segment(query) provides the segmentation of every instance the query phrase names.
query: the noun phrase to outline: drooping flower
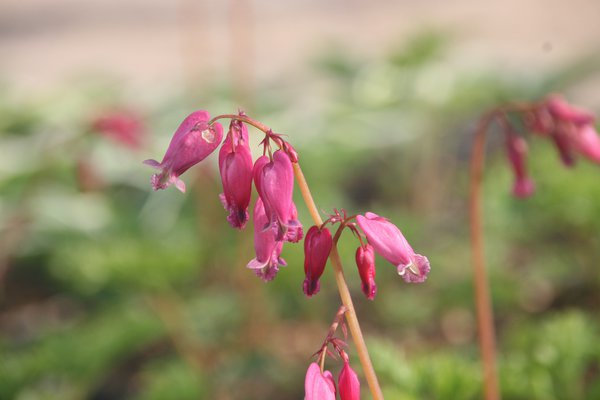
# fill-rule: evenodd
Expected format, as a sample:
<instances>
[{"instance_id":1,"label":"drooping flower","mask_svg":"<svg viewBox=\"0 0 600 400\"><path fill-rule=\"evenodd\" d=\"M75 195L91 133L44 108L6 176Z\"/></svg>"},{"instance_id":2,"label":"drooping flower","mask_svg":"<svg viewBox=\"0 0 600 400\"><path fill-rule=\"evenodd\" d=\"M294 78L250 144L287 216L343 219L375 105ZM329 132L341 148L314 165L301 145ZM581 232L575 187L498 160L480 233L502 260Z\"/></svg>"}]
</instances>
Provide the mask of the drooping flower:
<instances>
[{"instance_id":1,"label":"drooping flower","mask_svg":"<svg viewBox=\"0 0 600 400\"><path fill-rule=\"evenodd\" d=\"M340 400L360 400L360 382L357 375L354 370L350 366L347 357L344 360L344 365L339 375L338 380L338 387L340 395Z\"/></svg>"},{"instance_id":2,"label":"drooping flower","mask_svg":"<svg viewBox=\"0 0 600 400\"><path fill-rule=\"evenodd\" d=\"M303 228L298 219L298 214L296 206L294 202L291 203L290 211L288 219L288 229L285 235L284 240L291 243L296 243L300 241L303 237Z\"/></svg>"},{"instance_id":3,"label":"drooping flower","mask_svg":"<svg viewBox=\"0 0 600 400\"><path fill-rule=\"evenodd\" d=\"M592 113L573 106L567 102L559 95L551 95L545 100L545 105L550 113L556 120L573 123L579 125L591 124L595 119Z\"/></svg>"},{"instance_id":4,"label":"drooping flower","mask_svg":"<svg viewBox=\"0 0 600 400\"><path fill-rule=\"evenodd\" d=\"M596 130L593 125L588 124L579 128L578 133L575 137L573 146L578 152L593 162L600 164L600 138Z\"/></svg>"},{"instance_id":5,"label":"drooping flower","mask_svg":"<svg viewBox=\"0 0 600 400\"><path fill-rule=\"evenodd\" d=\"M386 219L368 211L364 216L360 215L357 216L357 222L376 252L389 262L396 266L399 275L407 282L421 283L425 281L430 270L430 264L427 258L419 254L415 253L398 228Z\"/></svg>"},{"instance_id":6,"label":"drooping flower","mask_svg":"<svg viewBox=\"0 0 600 400\"><path fill-rule=\"evenodd\" d=\"M304 254L305 258L304 263L305 279L303 283L303 290L306 296L310 297L318 292L320 288L319 279L323 273L328 257L333 245L332 237L328 228L324 227L320 229L316 226L312 226L308 231L304 243Z\"/></svg>"},{"instance_id":7,"label":"drooping flower","mask_svg":"<svg viewBox=\"0 0 600 400\"><path fill-rule=\"evenodd\" d=\"M249 147L247 127L239 121L233 119L230 125L228 134L219 152L219 168L224 192L220 195L220 199L224 207L230 213L227 219L230 224L235 228L242 229L245 225L248 219L248 208L251 196L252 180L252 155Z\"/></svg>"},{"instance_id":8,"label":"drooping flower","mask_svg":"<svg viewBox=\"0 0 600 400\"><path fill-rule=\"evenodd\" d=\"M322 375L318 364L313 362L309 365L305 379L305 396L304 400L336 400L336 392L335 383L331 372L325 370Z\"/></svg>"},{"instance_id":9,"label":"drooping flower","mask_svg":"<svg viewBox=\"0 0 600 400\"><path fill-rule=\"evenodd\" d=\"M283 266L287 265L284 259L280 257L283 245L283 241L275 241L275 232L270 229L266 230L262 228L268 221L262 200L259 198L256 202L253 213L254 231L254 244L256 257L247 264L247 268L254 270L257 276L265 281L271 281L276 275L279 270L279 266Z\"/></svg>"},{"instance_id":10,"label":"drooping flower","mask_svg":"<svg viewBox=\"0 0 600 400\"><path fill-rule=\"evenodd\" d=\"M520 198L524 198L530 196L535 191L535 185L528 175L526 166L527 144L523 138L513 133L509 132L506 135L506 145L507 155L513 170L515 177L515 181L513 187L513 195Z\"/></svg>"},{"instance_id":11,"label":"drooping flower","mask_svg":"<svg viewBox=\"0 0 600 400\"><path fill-rule=\"evenodd\" d=\"M283 240L290 227L297 228L300 224L297 220L292 219L293 211L292 207L293 205L292 197L294 184L294 177L292 164L288 156L285 152L278 150L273 155L273 159L271 162L267 156L262 156L255 162L254 171L254 179L256 187L260 197L263 201L268 220L268 225L277 231L277 240Z\"/></svg>"},{"instance_id":12,"label":"drooping flower","mask_svg":"<svg viewBox=\"0 0 600 400\"><path fill-rule=\"evenodd\" d=\"M138 115L131 111L122 109L118 110L107 111L97 116L92 120L91 125L92 130L100 134L134 150L139 150L143 144L145 131L142 120Z\"/></svg>"},{"instance_id":13,"label":"drooping flower","mask_svg":"<svg viewBox=\"0 0 600 400\"><path fill-rule=\"evenodd\" d=\"M174 134L166 153L161 162L152 159L143 161L144 163L162 171L153 175L151 181L154 190L164 189L173 184L181 191L185 193L185 183L178 177L194 165L200 162L215 150L220 143L222 138L222 126L218 123L208 126L210 116L208 112L200 110L193 113L186 117Z\"/></svg>"},{"instance_id":14,"label":"drooping flower","mask_svg":"<svg viewBox=\"0 0 600 400\"><path fill-rule=\"evenodd\" d=\"M375 281L376 270L375 267L375 256L373 246L366 244L357 249L355 258L362 284L361 287L363 292L369 300L373 300L377 291L377 287Z\"/></svg>"}]
</instances>

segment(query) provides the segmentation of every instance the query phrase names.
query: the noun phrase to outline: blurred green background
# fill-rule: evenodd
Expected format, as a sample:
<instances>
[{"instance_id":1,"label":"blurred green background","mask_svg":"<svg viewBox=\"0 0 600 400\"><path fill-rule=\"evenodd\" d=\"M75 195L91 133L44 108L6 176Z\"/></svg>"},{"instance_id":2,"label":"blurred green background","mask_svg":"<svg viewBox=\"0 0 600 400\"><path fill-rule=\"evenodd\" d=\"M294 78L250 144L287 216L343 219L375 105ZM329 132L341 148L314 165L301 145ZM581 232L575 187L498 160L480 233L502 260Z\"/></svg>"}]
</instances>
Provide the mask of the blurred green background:
<instances>
[{"instance_id":1,"label":"blurred green background","mask_svg":"<svg viewBox=\"0 0 600 400\"><path fill-rule=\"evenodd\" d=\"M188 76L172 90L133 90L127 81L109 74L86 74L34 93L5 74L0 102L0 399L302 399L304 373L340 304L330 269L325 270L319 295L307 300L302 292L303 268L302 244L285 244L283 256L289 263L270 284L261 283L244 265L253 257L252 230L231 230L218 198L221 188L214 155L182 176L189 190L185 196L174 189L153 193L148 180L153 171L140 163L147 158L161 158L179 121L199 107L214 114L235 112L238 107L288 138L300 154L300 162L317 203L324 212L343 207L350 213L375 212L396 222L417 252L429 257L433 269L424 285L406 285L383 259L378 259L378 295L373 303L364 298L354 263L355 239L345 234L340 243L340 252L377 373L387 399L482 399L472 288L467 208L469 146L479 114L508 100L536 100L550 92L564 92L570 100L590 99L584 95L598 88L599 59L584 50L548 68L456 65L461 39L455 30L423 28L397 37L376 56L356 47L322 43L303 60L301 77L271 74L255 81L240 55L231 55L231 70L201 78ZM537 193L527 201L510 197L512 179L498 135L491 135L484 186L486 249L498 333L500 377L504 399L600 399L600 270L600 169L584 161L571 170L563 168L551 143L529 135L531 174L537 184ZM112 110L126 110L143 123L142 145L134 149L101 134L93 127L94 118ZM248 51L243 31L252 27L234 25L231 36L243 55ZM301 220L307 230L311 218L295 192ZM351 363L363 377L351 342ZM327 363L336 375L339 363ZM363 379L364 398L369 398Z\"/></svg>"}]
</instances>

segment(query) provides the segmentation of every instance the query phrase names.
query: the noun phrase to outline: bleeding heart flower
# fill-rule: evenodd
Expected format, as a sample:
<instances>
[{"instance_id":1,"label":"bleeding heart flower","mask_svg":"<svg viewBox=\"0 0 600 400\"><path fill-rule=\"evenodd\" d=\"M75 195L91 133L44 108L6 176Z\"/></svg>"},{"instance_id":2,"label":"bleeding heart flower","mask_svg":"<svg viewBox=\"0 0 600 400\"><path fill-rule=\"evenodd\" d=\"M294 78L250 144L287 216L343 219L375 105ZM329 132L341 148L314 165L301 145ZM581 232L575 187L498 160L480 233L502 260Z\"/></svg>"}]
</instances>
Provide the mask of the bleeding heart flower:
<instances>
[{"instance_id":1,"label":"bleeding heart flower","mask_svg":"<svg viewBox=\"0 0 600 400\"><path fill-rule=\"evenodd\" d=\"M336 400L336 394L335 383L332 375L329 371L325 371L322 375L318 364L314 362L310 364L305 377L305 396L304 400Z\"/></svg>"},{"instance_id":2,"label":"bleeding heart flower","mask_svg":"<svg viewBox=\"0 0 600 400\"><path fill-rule=\"evenodd\" d=\"M360 400L360 382L356 373L350 366L347 357L344 361L344 365L339 375L338 380L338 386L341 400Z\"/></svg>"},{"instance_id":3,"label":"bleeding heart flower","mask_svg":"<svg viewBox=\"0 0 600 400\"><path fill-rule=\"evenodd\" d=\"M513 193L516 197L523 198L530 196L535 191L535 185L528 175L526 166L527 144L523 138L512 133L507 133L506 138L506 145L507 155L513 170L515 177L515 182L513 188Z\"/></svg>"},{"instance_id":4,"label":"bleeding heart flower","mask_svg":"<svg viewBox=\"0 0 600 400\"><path fill-rule=\"evenodd\" d=\"M186 192L185 183L178 177L194 165L201 161L214 151L221 141L222 137L222 127L219 123L215 123L211 126L207 125L210 118L209 113L201 110L193 113L186 117L174 134L166 153L161 162L151 159L143 161L150 166L161 170L161 172L152 176L151 182L154 190L164 189L173 184L182 192Z\"/></svg>"},{"instance_id":5,"label":"bleeding heart flower","mask_svg":"<svg viewBox=\"0 0 600 400\"><path fill-rule=\"evenodd\" d=\"M376 270L375 267L375 255L373 247L369 244L365 244L357 249L355 258L362 284L361 286L363 292L369 300L373 300L377 291L377 287L375 281Z\"/></svg>"},{"instance_id":6,"label":"bleeding heart flower","mask_svg":"<svg viewBox=\"0 0 600 400\"><path fill-rule=\"evenodd\" d=\"M427 258L419 254L415 253L398 228L386 219L368 211L364 216L360 215L357 216L357 222L376 252L388 261L397 267L398 274L407 282L411 282L420 283L425 281L430 270L430 265Z\"/></svg>"},{"instance_id":7,"label":"bleeding heart flower","mask_svg":"<svg viewBox=\"0 0 600 400\"><path fill-rule=\"evenodd\" d=\"M284 259L280 257L283 245L283 242L275 240L275 233L270 229L266 230L262 228L268 221L263 204L260 198L256 202L253 215L254 229L254 244L256 257L247 264L247 268L253 269L258 276L265 281L271 281L276 275L279 269L279 266L283 266L287 265Z\"/></svg>"},{"instance_id":8,"label":"bleeding heart flower","mask_svg":"<svg viewBox=\"0 0 600 400\"><path fill-rule=\"evenodd\" d=\"M320 229L316 226L312 226L308 231L304 243L304 252L305 258L304 263L305 279L303 283L303 290L306 296L310 297L318 292L320 288L319 279L323 273L328 257L333 245L332 237L328 228L324 227Z\"/></svg>"},{"instance_id":9,"label":"bleeding heart flower","mask_svg":"<svg viewBox=\"0 0 600 400\"><path fill-rule=\"evenodd\" d=\"M229 211L228 222L235 228L242 229L245 225L248 219L248 208L251 197L252 180L253 172L252 157L248 142L248 138L247 127L238 120L232 120L230 125L228 134L219 152L219 167L224 193L220 194L220 199L225 209Z\"/></svg>"}]
</instances>

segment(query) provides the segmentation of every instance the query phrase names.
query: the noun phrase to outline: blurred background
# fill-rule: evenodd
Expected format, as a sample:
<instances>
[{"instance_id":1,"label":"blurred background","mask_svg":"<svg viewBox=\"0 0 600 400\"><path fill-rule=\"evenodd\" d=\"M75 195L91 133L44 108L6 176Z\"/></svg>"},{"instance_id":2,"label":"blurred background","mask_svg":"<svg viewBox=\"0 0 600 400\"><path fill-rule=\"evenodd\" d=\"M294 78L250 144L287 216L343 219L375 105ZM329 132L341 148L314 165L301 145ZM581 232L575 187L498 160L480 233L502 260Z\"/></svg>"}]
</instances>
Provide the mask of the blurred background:
<instances>
[{"instance_id":1,"label":"blurred background","mask_svg":"<svg viewBox=\"0 0 600 400\"><path fill-rule=\"evenodd\" d=\"M340 302L329 267L321 280L321 293L310 299L304 298L302 244L285 245L283 256L289 263L270 284L263 283L244 267L253 256L252 230L233 231L218 199L221 189L214 155L182 176L189 193L150 190L151 169L140 163L146 158L161 158L176 127L192 110L205 109L214 115L242 110L287 136L300 153L300 160L318 206L327 213L335 206L356 214L371 210L396 222L417 252L428 256L433 268L425 285L406 285L383 259L378 260L378 295L373 303L364 299L354 264L355 239L343 236L339 248L373 360L387 399L482 399L472 288L467 209L469 145L479 114L509 100L536 100L551 92L561 92L574 103L600 113L600 5L596 0L472 1L324 1L308 0L148 1L2 0L0 10L0 399L301 399L309 356L318 350ZM550 142L529 135L531 173L537 184L537 194L525 201L511 197L512 178L499 137L491 135L484 187L486 250L498 331L500 376L504 399L600 399L600 269L600 168L583 160L570 170L563 168ZM296 192L301 221L309 228L311 219ZM351 364L362 373L350 343ZM339 363L327 363L336 375Z\"/></svg>"}]
</instances>

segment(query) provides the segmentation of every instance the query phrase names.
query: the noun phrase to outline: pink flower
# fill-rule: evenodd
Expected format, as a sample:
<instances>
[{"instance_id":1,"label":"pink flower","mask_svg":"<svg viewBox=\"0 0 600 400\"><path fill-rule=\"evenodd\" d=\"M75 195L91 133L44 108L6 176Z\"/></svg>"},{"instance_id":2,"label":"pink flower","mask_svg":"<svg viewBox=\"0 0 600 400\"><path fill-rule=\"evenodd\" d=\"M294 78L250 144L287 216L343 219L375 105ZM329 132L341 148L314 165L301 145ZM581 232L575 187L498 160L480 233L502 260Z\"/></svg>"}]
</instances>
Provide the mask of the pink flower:
<instances>
[{"instance_id":1,"label":"pink flower","mask_svg":"<svg viewBox=\"0 0 600 400\"><path fill-rule=\"evenodd\" d=\"M525 140L521 137L509 132L506 136L506 143L507 155L514 172L515 178L515 182L513 188L513 193L516 197L523 198L530 196L535 191L535 186L532 180L528 176L526 166L527 144Z\"/></svg>"},{"instance_id":2,"label":"pink flower","mask_svg":"<svg viewBox=\"0 0 600 400\"><path fill-rule=\"evenodd\" d=\"M591 124L587 124L579 128L579 129L573 140L573 147L581 154L593 162L600 164L600 138L597 131Z\"/></svg>"},{"instance_id":3,"label":"pink flower","mask_svg":"<svg viewBox=\"0 0 600 400\"><path fill-rule=\"evenodd\" d=\"M325 371L322 375L318 364L313 362L310 365L307 371L305 381L305 396L304 400L336 400L336 394L335 383L332 375L329 371Z\"/></svg>"},{"instance_id":4,"label":"pink flower","mask_svg":"<svg viewBox=\"0 0 600 400\"><path fill-rule=\"evenodd\" d=\"M152 176L151 182L154 190L164 189L173 184L181 191L185 192L185 183L178 177L194 165L201 161L214 151L221 141L222 137L222 127L219 123L215 123L211 126L207 125L210 118L209 112L204 111L197 111L187 116L176 131L170 143L165 155L160 163L151 159L143 162L146 164L162 171Z\"/></svg>"},{"instance_id":5,"label":"pink flower","mask_svg":"<svg viewBox=\"0 0 600 400\"><path fill-rule=\"evenodd\" d=\"M361 246L357 249L355 258L362 284L362 290L369 300L373 300L376 294L377 289L375 281L376 270L375 267L375 256L373 247L367 243L365 246Z\"/></svg>"},{"instance_id":6,"label":"pink flower","mask_svg":"<svg viewBox=\"0 0 600 400\"><path fill-rule=\"evenodd\" d=\"M93 120L91 125L93 130L134 150L139 150L143 143L145 131L141 118L137 115L130 111L124 110L114 110L103 113Z\"/></svg>"},{"instance_id":7,"label":"pink flower","mask_svg":"<svg viewBox=\"0 0 600 400\"><path fill-rule=\"evenodd\" d=\"M283 245L283 242L275 240L275 233L270 229L266 230L262 228L268 221L263 203L259 197L256 202L253 215L254 229L254 244L256 257L247 264L247 268L255 270L256 275L265 281L271 281L276 275L280 266L286 266L285 260L280 257Z\"/></svg>"},{"instance_id":8,"label":"pink flower","mask_svg":"<svg viewBox=\"0 0 600 400\"><path fill-rule=\"evenodd\" d=\"M242 229L245 225L248 219L248 206L250 202L252 183L252 157L248 142L248 138L247 127L237 120L232 120L229 128L229 132L219 152L219 168L224 192L220 196L220 200L225 208L230 214L227 219L232 226L236 228Z\"/></svg>"},{"instance_id":9,"label":"pink flower","mask_svg":"<svg viewBox=\"0 0 600 400\"><path fill-rule=\"evenodd\" d=\"M360 400L360 382L357 375L353 369L351 368L347 359L345 359L343 368L340 372L338 379L338 386L341 400Z\"/></svg>"},{"instance_id":10,"label":"pink flower","mask_svg":"<svg viewBox=\"0 0 600 400\"><path fill-rule=\"evenodd\" d=\"M255 162L254 171L254 181L259 195L263 202L268 219L268 225L277 231L276 240L284 240L289 228L297 229L300 225L299 221L293 218L294 211L292 198L294 183L294 177L292 164L287 154L279 150L274 153L272 162L267 156L262 156ZM297 233L290 238L298 237Z\"/></svg>"},{"instance_id":11,"label":"pink flower","mask_svg":"<svg viewBox=\"0 0 600 400\"><path fill-rule=\"evenodd\" d=\"M308 231L304 243L304 252L305 258L304 263L305 279L303 283L303 290L306 296L310 297L318 292L320 288L319 279L323 273L328 257L333 245L333 241L329 229L325 227L321 229L316 226L312 226Z\"/></svg>"},{"instance_id":12,"label":"pink flower","mask_svg":"<svg viewBox=\"0 0 600 400\"><path fill-rule=\"evenodd\" d=\"M595 119L593 115L587 111L580 109L569 104L559 95L553 95L546 98L545 104L548 110L556 120L573 123L579 125L588 124L593 123L594 119Z\"/></svg>"},{"instance_id":13,"label":"pink flower","mask_svg":"<svg viewBox=\"0 0 600 400\"><path fill-rule=\"evenodd\" d=\"M293 243L299 242L303 237L303 228L298 219L298 214L297 209L294 202L292 202L288 219L288 230L284 238L285 241Z\"/></svg>"},{"instance_id":14,"label":"pink flower","mask_svg":"<svg viewBox=\"0 0 600 400\"><path fill-rule=\"evenodd\" d=\"M419 254L415 253L398 228L386 219L368 211L365 216L359 215L357 219L358 224L365 234L369 242L373 247L375 251L385 259L397 267L398 274L407 282L413 282L420 283L425 281L430 269L430 265L427 258Z\"/></svg>"}]
</instances>

